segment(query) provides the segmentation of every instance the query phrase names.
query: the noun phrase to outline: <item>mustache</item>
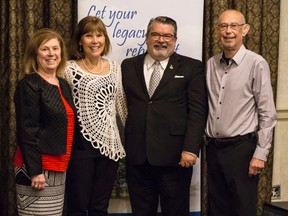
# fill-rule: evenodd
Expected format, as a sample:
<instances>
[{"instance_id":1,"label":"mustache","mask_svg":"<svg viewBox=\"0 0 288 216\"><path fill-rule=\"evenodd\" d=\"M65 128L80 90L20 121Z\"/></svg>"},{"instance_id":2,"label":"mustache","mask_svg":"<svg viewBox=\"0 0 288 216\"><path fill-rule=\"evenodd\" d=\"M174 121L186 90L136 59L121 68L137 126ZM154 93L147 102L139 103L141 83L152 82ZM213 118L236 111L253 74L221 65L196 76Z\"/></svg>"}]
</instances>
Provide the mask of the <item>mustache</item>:
<instances>
[{"instance_id":1,"label":"mustache","mask_svg":"<svg viewBox=\"0 0 288 216\"><path fill-rule=\"evenodd\" d=\"M154 44L154 47L159 48L167 48L167 44L165 43L161 43L157 42L159 43Z\"/></svg>"}]
</instances>

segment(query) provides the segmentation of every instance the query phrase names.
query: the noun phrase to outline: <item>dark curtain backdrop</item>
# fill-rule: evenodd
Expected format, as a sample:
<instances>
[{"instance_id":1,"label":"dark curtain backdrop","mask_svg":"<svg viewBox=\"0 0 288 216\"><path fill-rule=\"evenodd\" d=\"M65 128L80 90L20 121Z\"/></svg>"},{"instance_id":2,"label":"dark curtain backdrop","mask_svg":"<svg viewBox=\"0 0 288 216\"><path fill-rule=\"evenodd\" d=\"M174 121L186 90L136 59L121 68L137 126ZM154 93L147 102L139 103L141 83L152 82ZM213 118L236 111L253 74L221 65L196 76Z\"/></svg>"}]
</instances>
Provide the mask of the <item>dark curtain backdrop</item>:
<instances>
[{"instance_id":1,"label":"dark curtain backdrop","mask_svg":"<svg viewBox=\"0 0 288 216\"><path fill-rule=\"evenodd\" d=\"M0 98L0 216L17 216L14 182L13 165L13 158L16 144L15 133L15 113L13 99L18 74L21 69L22 59L26 43L35 30L44 27L52 28L58 31L69 45L70 40L77 20L77 0L27 0L23 1L15 0L2 0L0 4L0 9L1 13L0 18ZM211 56L221 51L218 40L215 36L214 30L214 26L219 15L222 11L231 8L241 10L247 18L247 23L251 24L251 29L245 41L246 47L262 55L270 64L272 83L275 94L277 75L279 26L280 0L204 0L204 27L203 62L207 61ZM258 215L262 215L262 208L263 202L269 202L271 195L272 173L272 169L273 159L271 153L268 162L264 172L261 175L259 187L259 204ZM207 195L206 172L205 155L202 156L202 215L207 215ZM121 166L118 180L115 185L114 196L125 198L127 194L123 170Z\"/></svg>"}]
</instances>

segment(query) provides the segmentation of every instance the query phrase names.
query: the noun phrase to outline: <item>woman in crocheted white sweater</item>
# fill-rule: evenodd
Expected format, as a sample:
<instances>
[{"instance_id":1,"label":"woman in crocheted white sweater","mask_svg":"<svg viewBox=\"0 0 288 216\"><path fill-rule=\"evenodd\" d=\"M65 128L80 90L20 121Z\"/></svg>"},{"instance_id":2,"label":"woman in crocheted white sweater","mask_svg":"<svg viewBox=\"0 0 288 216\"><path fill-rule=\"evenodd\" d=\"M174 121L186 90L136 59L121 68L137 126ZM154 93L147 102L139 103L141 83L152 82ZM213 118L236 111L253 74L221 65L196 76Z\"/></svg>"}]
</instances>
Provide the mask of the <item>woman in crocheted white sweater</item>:
<instances>
[{"instance_id":1,"label":"woman in crocheted white sweater","mask_svg":"<svg viewBox=\"0 0 288 216\"><path fill-rule=\"evenodd\" d=\"M121 70L119 64L112 60L103 58L110 51L111 45L105 26L101 20L95 16L89 16L82 19L78 24L73 36L71 44L71 53L76 60L69 60L65 72L65 76L71 87L75 105L77 109L77 116L79 124L79 130L75 132L75 141L73 146L71 158L67 175L68 215L86 215L88 210L88 215L108 215L107 210L117 171L119 159L125 158L125 152L121 142L118 128L116 122L116 115L119 115L122 123L124 125L127 113L125 98L122 86Z\"/></svg>"}]
</instances>

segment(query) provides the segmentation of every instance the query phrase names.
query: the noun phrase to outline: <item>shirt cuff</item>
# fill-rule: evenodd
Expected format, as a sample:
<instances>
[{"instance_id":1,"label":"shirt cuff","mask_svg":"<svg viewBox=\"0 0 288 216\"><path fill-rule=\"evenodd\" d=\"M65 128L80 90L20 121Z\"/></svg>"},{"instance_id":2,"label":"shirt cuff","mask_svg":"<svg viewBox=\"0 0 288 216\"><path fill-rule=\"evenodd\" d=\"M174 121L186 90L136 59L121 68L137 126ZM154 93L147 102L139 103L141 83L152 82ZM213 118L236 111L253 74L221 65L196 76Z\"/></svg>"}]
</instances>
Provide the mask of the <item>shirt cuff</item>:
<instances>
[{"instance_id":1,"label":"shirt cuff","mask_svg":"<svg viewBox=\"0 0 288 216\"><path fill-rule=\"evenodd\" d=\"M261 148L257 146L254 153L253 157L257 159L264 160L262 161L267 161L268 153L269 155L269 150Z\"/></svg>"}]
</instances>

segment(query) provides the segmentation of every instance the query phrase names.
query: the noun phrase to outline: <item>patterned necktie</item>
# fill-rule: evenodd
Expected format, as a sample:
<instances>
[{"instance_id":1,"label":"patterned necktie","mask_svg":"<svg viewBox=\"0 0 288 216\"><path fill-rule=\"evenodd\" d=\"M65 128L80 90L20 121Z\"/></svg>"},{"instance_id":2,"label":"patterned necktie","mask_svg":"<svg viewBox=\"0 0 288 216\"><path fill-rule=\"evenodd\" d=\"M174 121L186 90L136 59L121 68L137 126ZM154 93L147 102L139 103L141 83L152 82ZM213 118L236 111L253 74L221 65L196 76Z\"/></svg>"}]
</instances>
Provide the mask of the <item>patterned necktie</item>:
<instances>
[{"instance_id":1,"label":"patterned necktie","mask_svg":"<svg viewBox=\"0 0 288 216\"><path fill-rule=\"evenodd\" d=\"M154 64L154 69L151 75L149 86L149 96L151 97L153 94L160 81L160 63L159 61L155 61Z\"/></svg>"}]
</instances>

